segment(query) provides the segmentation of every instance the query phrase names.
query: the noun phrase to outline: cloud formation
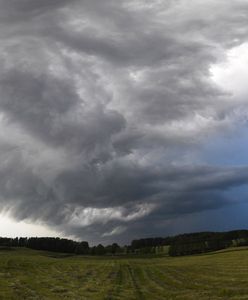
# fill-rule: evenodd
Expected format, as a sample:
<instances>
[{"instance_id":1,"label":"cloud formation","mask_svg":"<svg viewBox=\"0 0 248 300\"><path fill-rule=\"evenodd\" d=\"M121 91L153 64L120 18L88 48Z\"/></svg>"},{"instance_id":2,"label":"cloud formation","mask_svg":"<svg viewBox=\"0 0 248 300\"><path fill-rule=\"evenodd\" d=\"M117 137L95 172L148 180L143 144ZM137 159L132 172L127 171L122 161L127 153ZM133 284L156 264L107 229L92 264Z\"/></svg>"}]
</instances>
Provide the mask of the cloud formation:
<instances>
[{"instance_id":1,"label":"cloud formation","mask_svg":"<svg viewBox=\"0 0 248 300\"><path fill-rule=\"evenodd\" d=\"M95 241L125 235L131 237L146 232L147 225L162 219L166 220L177 216L226 206L235 201L227 195L227 191L245 185L248 179L248 167L208 165L204 162L197 160L197 151L212 136L229 132L247 119L246 97L238 98L214 82L210 67L226 60L227 51L247 42L248 30L247 22L248 4L243 0L228 2L223 0L203 2L178 0L168 1L155 0L149 3L139 0L120 1L66 0L0 0L0 57L1 61L0 82L0 197L2 209L10 211L14 217L20 220L28 219L37 222L43 222L65 233Z\"/></svg>"}]
</instances>

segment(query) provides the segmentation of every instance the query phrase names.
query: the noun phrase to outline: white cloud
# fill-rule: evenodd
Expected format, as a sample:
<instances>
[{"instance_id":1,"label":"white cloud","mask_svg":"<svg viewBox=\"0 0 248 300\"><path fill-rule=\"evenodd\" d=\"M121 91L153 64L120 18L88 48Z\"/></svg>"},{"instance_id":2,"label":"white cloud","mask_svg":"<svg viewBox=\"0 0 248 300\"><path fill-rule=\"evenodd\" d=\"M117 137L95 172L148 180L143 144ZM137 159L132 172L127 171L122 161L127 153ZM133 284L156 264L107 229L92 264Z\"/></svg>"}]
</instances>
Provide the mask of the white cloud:
<instances>
[{"instance_id":1,"label":"white cloud","mask_svg":"<svg viewBox=\"0 0 248 300\"><path fill-rule=\"evenodd\" d=\"M136 205L131 209L128 210L122 207L104 208L80 208L72 209L68 207L66 210L73 210L73 213L68 214L69 218L68 223L72 226L82 226L84 227L99 223L101 224L105 224L112 221L130 222L131 221L137 220L147 215L153 211L157 207L153 204L139 204L141 205Z\"/></svg>"},{"instance_id":2,"label":"white cloud","mask_svg":"<svg viewBox=\"0 0 248 300\"><path fill-rule=\"evenodd\" d=\"M212 75L212 80L220 87L225 91L230 93L233 97L235 102L242 100L248 102L248 87L247 83L248 73L248 43L244 43L227 51L225 60L211 66L210 71Z\"/></svg>"},{"instance_id":3,"label":"white cloud","mask_svg":"<svg viewBox=\"0 0 248 300\"><path fill-rule=\"evenodd\" d=\"M127 227L123 226L118 226L116 227L112 230L110 232L106 232L101 236L104 237L109 237L122 234L123 233L127 230Z\"/></svg>"}]
</instances>

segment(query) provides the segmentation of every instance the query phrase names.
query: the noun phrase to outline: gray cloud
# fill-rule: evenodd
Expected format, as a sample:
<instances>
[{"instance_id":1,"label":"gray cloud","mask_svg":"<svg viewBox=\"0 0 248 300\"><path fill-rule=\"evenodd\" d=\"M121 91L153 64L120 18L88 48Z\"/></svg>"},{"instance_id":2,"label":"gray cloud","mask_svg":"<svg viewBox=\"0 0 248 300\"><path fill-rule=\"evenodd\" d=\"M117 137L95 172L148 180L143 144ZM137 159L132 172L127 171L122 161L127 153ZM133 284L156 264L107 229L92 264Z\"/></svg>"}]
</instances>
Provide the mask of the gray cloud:
<instances>
[{"instance_id":1,"label":"gray cloud","mask_svg":"<svg viewBox=\"0 0 248 300\"><path fill-rule=\"evenodd\" d=\"M105 239L130 237L130 227L133 235L146 232L147 223L156 232L155 223L194 212L198 212L225 206L234 203L225 192L248 183L248 167L232 167L210 166L196 160L194 155L209 136L228 131L238 124L246 113L244 102L222 90L210 79L210 66L226 58L226 51L247 41L248 28L246 15L248 6L245 1L238 0L228 4L223 0L201 4L197 1L154 1L148 4L143 1L68 1L60 0L36 2L29 0L0 0L0 7L0 57L2 64L0 72L0 175L1 205L3 210L8 209L16 218L43 222L65 233L95 241ZM242 116L236 112L243 109Z\"/></svg>"}]
</instances>

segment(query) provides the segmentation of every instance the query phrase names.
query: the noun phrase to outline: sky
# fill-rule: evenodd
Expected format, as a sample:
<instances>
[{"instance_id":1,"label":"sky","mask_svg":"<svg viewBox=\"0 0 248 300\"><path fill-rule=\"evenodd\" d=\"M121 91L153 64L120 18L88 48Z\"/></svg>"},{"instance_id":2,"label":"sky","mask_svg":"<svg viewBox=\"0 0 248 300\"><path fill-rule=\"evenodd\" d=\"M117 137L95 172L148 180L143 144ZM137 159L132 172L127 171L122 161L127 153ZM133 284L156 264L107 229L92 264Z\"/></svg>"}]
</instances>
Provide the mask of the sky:
<instances>
[{"instance_id":1,"label":"sky","mask_svg":"<svg viewBox=\"0 0 248 300\"><path fill-rule=\"evenodd\" d=\"M248 2L244 0L190 0L152 0L103 0L0 0L0 236L61 236L105 244L113 242L126 243L136 238L171 235L185 232L247 228L248 198L248 158L247 154L248 142L248 83Z\"/></svg>"}]
</instances>

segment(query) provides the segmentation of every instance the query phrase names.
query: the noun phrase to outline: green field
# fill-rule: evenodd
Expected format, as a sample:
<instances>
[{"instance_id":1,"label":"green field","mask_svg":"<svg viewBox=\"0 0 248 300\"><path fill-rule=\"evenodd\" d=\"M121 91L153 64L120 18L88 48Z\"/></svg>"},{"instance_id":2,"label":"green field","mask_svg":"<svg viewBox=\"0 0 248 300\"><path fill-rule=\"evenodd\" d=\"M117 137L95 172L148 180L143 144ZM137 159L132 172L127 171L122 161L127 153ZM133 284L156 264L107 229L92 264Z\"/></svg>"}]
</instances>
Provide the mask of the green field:
<instances>
[{"instance_id":1,"label":"green field","mask_svg":"<svg viewBox=\"0 0 248 300\"><path fill-rule=\"evenodd\" d=\"M237 248L203 255L173 258L169 257L124 257L120 258L68 256L51 253L21 249L0 251L0 299L78 299L86 299L90 300L101 299L123 299L127 300L136 299L147 299L151 300L162 299L179 299L183 300L192 299L210 300L219 299L248 299L248 248Z\"/></svg>"}]
</instances>

